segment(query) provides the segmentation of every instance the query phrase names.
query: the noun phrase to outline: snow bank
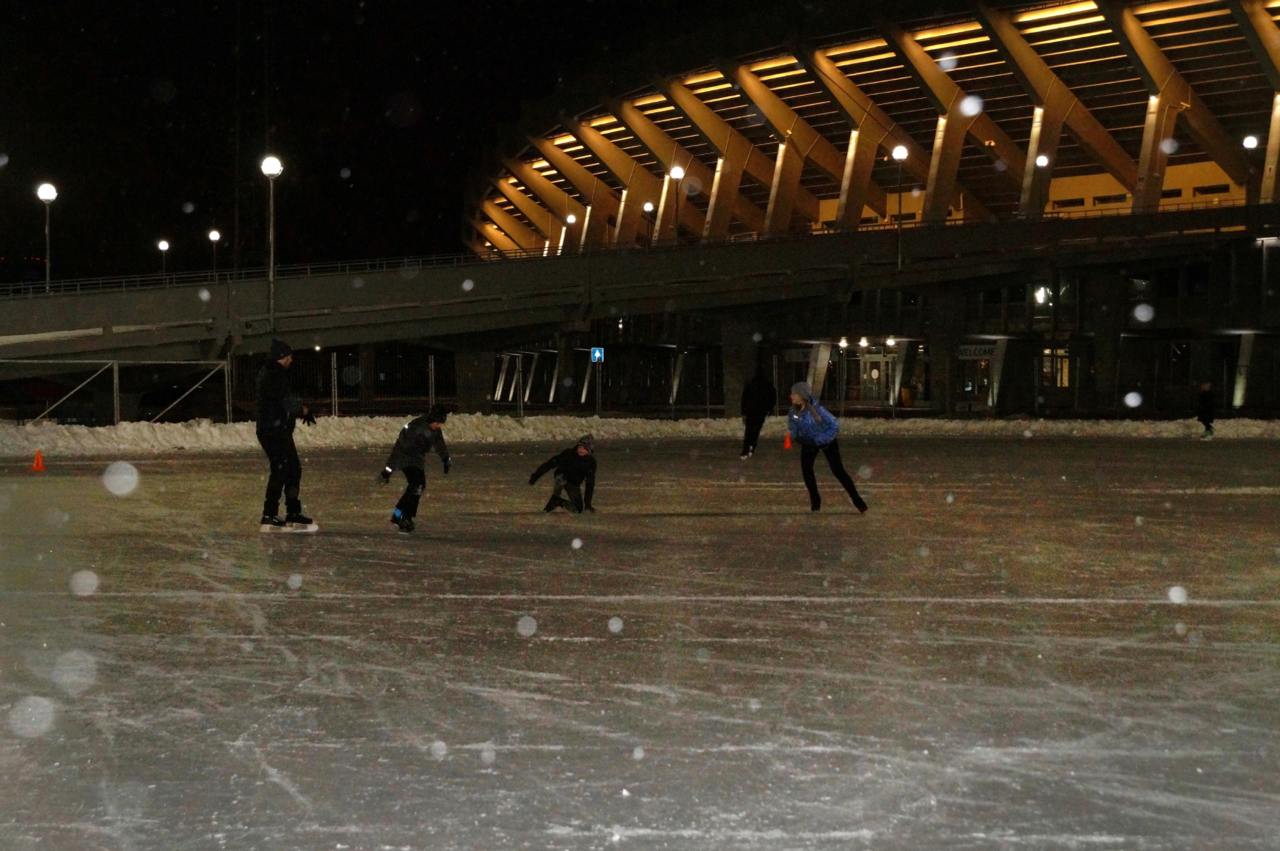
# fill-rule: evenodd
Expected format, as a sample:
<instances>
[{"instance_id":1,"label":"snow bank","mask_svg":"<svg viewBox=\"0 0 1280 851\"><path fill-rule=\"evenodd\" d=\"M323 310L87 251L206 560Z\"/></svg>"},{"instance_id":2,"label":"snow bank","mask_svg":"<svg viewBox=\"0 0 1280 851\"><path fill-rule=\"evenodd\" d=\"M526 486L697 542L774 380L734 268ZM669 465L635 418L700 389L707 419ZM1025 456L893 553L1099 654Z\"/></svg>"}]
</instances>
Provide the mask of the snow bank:
<instances>
[{"instance_id":1,"label":"snow bank","mask_svg":"<svg viewBox=\"0 0 1280 851\"><path fill-rule=\"evenodd\" d=\"M125 423L107 428L45 424L20 426L0 423L0 457L31 457L37 449L52 457L132 455L190 452L258 452L253 423L217 424L201 420L174 424ZM451 416L445 429L449 442L459 444L569 441L589 431L599 440L706 438L741 438L741 425L737 419L690 419L674 421L656 419L535 416L522 421L506 416L463 414ZM845 418L840 425L845 439L862 437L1085 438L1144 438L1189 439L1199 436L1202 427L1194 421L989 420L925 418L905 420ZM299 426L295 435L301 449L389 448L406 417L321 417L314 427ZM1218 439L1280 439L1280 421L1237 419L1216 423ZM782 439L784 418L772 417L766 424L765 437Z\"/></svg>"}]
</instances>

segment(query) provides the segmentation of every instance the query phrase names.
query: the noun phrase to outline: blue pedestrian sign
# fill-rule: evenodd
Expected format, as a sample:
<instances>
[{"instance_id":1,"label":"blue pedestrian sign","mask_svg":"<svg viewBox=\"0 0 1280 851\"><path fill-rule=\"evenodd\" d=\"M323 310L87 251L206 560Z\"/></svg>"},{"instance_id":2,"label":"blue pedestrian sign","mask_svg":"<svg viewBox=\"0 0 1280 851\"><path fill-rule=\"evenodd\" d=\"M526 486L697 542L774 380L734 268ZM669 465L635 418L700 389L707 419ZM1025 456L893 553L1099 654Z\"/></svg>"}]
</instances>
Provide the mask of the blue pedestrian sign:
<instances>
[{"instance_id":1,"label":"blue pedestrian sign","mask_svg":"<svg viewBox=\"0 0 1280 851\"><path fill-rule=\"evenodd\" d=\"M604 347L591 347L591 363L604 363Z\"/></svg>"}]
</instances>

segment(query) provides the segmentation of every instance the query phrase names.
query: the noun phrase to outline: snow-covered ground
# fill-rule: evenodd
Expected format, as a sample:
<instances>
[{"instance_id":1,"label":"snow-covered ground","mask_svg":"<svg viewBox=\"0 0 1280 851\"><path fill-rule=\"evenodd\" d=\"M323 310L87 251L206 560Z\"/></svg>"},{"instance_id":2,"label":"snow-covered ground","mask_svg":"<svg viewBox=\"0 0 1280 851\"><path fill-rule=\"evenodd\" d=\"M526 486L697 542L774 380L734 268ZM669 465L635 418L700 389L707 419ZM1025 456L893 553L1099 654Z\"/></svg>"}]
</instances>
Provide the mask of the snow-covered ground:
<instances>
[{"instance_id":1,"label":"snow-covered ground","mask_svg":"<svg viewBox=\"0 0 1280 851\"><path fill-rule=\"evenodd\" d=\"M274 849L360 849L671 849L675 851L833 851L837 849L1274 849L1280 832L1280 442L943 438L845 441L842 453L871 509L855 514L820 460L823 512L809 513L796 458L772 438L745 464L733 439L600 441L596 515L543 514L549 481L528 487L527 474L565 440L556 442L457 445L450 476L431 463L418 533L398 536L386 520L403 483L376 484L384 448L304 453L303 500L323 528L317 536L261 535L255 529L267 464L259 455L170 454L117 459L66 459L39 476L14 459L0 467L0 849Z\"/></svg>"},{"instance_id":2,"label":"snow-covered ground","mask_svg":"<svg viewBox=\"0 0 1280 851\"><path fill-rule=\"evenodd\" d=\"M30 457L37 449L52 457L137 455L176 452L229 452L258 451L253 423L222 424L201 420L174 424L127 423L108 427L65 426L48 424L22 426L0 423L0 457ZM604 440L637 439L726 438L741 435L741 425L738 419L688 419L673 421L660 419L533 416L520 420L505 415L451 415L445 433L451 443L519 443L569 440L587 431ZM1030 419L995 420L927 418L905 420L848 418L842 419L842 434L847 436L948 437L1197 438L1202 428L1195 420L1157 421L1034 420ZM353 449L389 447L406 417L321 417L314 427L299 426L295 437L302 449ZM1229 419L1217 422L1217 439L1280 439L1280 420ZM764 438L781 439L786 419L772 416L765 424Z\"/></svg>"}]
</instances>

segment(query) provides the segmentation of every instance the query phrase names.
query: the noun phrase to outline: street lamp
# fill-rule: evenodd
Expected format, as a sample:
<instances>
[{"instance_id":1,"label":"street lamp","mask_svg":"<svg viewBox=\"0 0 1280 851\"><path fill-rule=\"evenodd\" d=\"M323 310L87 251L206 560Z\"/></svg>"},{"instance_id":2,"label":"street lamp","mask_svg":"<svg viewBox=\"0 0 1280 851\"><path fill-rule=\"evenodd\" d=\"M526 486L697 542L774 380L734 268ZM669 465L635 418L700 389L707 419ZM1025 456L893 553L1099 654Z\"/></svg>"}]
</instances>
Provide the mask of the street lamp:
<instances>
[{"instance_id":1,"label":"street lamp","mask_svg":"<svg viewBox=\"0 0 1280 851\"><path fill-rule=\"evenodd\" d=\"M36 192L38 199L44 203L46 212L44 233L46 241L45 262L46 292L50 291L51 262L50 249L51 242L50 237L50 210L51 204L57 197L57 190L51 183L44 183L39 185Z\"/></svg>"},{"instance_id":2,"label":"street lamp","mask_svg":"<svg viewBox=\"0 0 1280 851\"><path fill-rule=\"evenodd\" d=\"M653 219L652 215L655 209L654 205L652 201L645 201L642 207L643 211L646 215L646 219L648 231L648 244L651 246L653 242Z\"/></svg>"},{"instance_id":3,"label":"street lamp","mask_svg":"<svg viewBox=\"0 0 1280 851\"><path fill-rule=\"evenodd\" d=\"M166 261L167 253L170 248L170 244L166 239L162 239L157 242L157 247L161 253L162 263L162 276L165 276L166 266Z\"/></svg>"},{"instance_id":4,"label":"street lamp","mask_svg":"<svg viewBox=\"0 0 1280 851\"><path fill-rule=\"evenodd\" d=\"M903 162L908 158L908 149L903 145L898 145L893 148L891 153L892 157L897 163L897 186L898 204L897 227L897 268L900 272L903 264L902 243L902 178Z\"/></svg>"},{"instance_id":5,"label":"street lamp","mask_svg":"<svg viewBox=\"0 0 1280 851\"><path fill-rule=\"evenodd\" d=\"M685 170L682 166L676 165L672 167L669 173L671 177L675 182L675 200L674 211L675 215L673 225L673 234L677 243L679 240L679 235L681 182L685 176Z\"/></svg>"},{"instance_id":6,"label":"street lamp","mask_svg":"<svg viewBox=\"0 0 1280 851\"><path fill-rule=\"evenodd\" d=\"M217 275L217 251L218 243L221 238L220 232L216 229L211 229L208 233L208 238L211 244L212 250L212 275L215 282Z\"/></svg>"},{"instance_id":7,"label":"street lamp","mask_svg":"<svg viewBox=\"0 0 1280 851\"><path fill-rule=\"evenodd\" d=\"M274 199L274 181L283 171L282 161L274 155L268 155L262 160L260 168L269 181L269 214L268 237L269 255L268 264L269 304L269 319L270 331L275 331L275 226Z\"/></svg>"}]
</instances>

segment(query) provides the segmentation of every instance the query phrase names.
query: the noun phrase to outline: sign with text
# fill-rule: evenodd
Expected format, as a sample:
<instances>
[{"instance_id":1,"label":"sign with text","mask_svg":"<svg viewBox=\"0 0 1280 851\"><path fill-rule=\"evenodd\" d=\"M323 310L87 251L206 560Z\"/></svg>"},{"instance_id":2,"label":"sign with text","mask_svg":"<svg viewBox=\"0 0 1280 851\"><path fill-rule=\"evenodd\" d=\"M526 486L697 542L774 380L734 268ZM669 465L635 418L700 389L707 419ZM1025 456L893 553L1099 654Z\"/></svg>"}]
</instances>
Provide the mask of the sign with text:
<instances>
[{"instance_id":1,"label":"sign with text","mask_svg":"<svg viewBox=\"0 0 1280 851\"><path fill-rule=\"evenodd\" d=\"M963 344L959 346L958 353L959 360L988 360L994 357L996 350L996 342L991 343L973 344Z\"/></svg>"}]
</instances>

